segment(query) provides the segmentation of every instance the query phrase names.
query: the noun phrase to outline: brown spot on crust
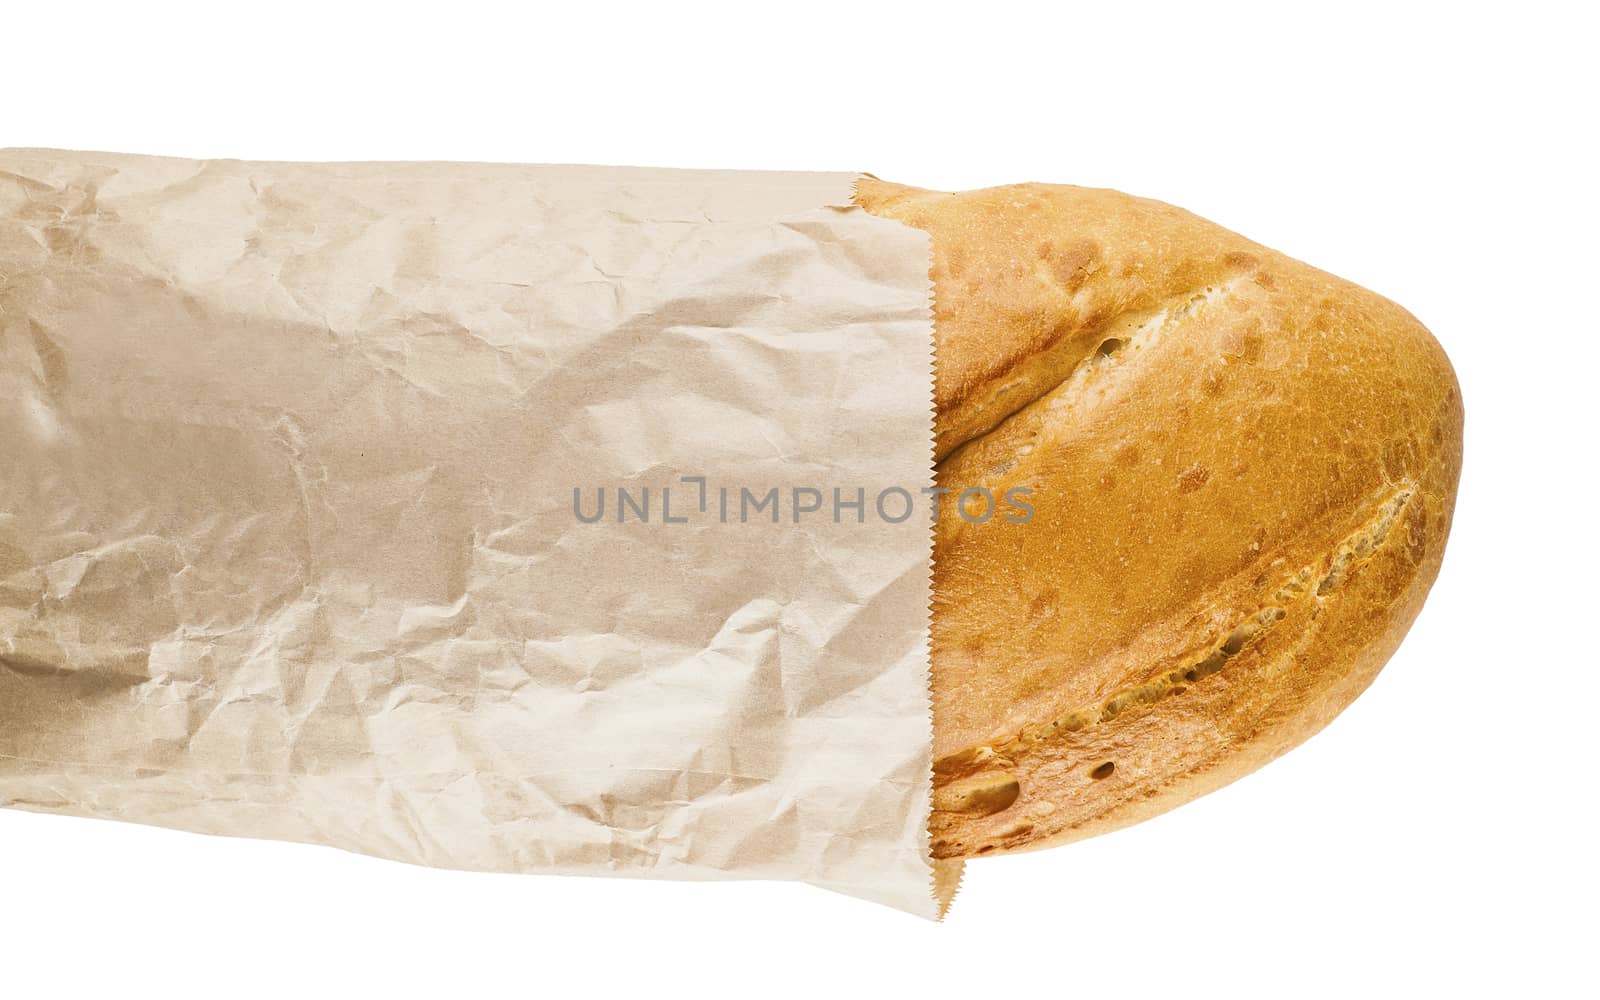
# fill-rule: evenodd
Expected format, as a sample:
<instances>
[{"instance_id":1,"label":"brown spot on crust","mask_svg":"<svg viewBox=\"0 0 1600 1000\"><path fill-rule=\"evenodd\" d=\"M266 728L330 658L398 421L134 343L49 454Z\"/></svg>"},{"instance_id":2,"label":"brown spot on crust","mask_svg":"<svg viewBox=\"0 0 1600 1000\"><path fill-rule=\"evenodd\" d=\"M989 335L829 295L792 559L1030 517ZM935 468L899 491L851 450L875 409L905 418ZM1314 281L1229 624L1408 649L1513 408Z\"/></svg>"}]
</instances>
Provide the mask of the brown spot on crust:
<instances>
[{"instance_id":1,"label":"brown spot on crust","mask_svg":"<svg viewBox=\"0 0 1600 1000\"><path fill-rule=\"evenodd\" d=\"M1037 621L1053 617L1057 612L1055 596L1052 592L1046 591L1041 593L1030 603L1028 612L1030 620Z\"/></svg>"},{"instance_id":2,"label":"brown spot on crust","mask_svg":"<svg viewBox=\"0 0 1600 1000\"><path fill-rule=\"evenodd\" d=\"M966 264L966 249L958 243L944 249L943 261L951 277L959 277L965 268Z\"/></svg>"},{"instance_id":3,"label":"brown spot on crust","mask_svg":"<svg viewBox=\"0 0 1600 1000\"><path fill-rule=\"evenodd\" d=\"M1099 263L1103 251L1095 241L1081 239L1072 241L1058 250L1048 243L1042 244L1040 248L1041 256L1047 263L1054 278L1069 293L1076 292L1084 283Z\"/></svg>"},{"instance_id":4,"label":"brown spot on crust","mask_svg":"<svg viewBox=\"0 0 1600 1000\"><path fill-rule=\"evenodd\" d=\"M1212 472L1205 466L1197 463L1182 471L1177 478L1177 488L1180 493L1191 493L1203 487L1210 478Z\"/></svg>"},{"instance_id":5,"label":"brown spot on crust","mask_svg":"<svg viewBox=\"0 0 1600 1000\"><path fill-rule=\"evenodd\" d=\"M1259 361L1263 352L1263 340L1259 335L1247 334L1230 340L1227 345L1228 353L1247 363L1253 364Z\"/></svg>"}]
</instances>

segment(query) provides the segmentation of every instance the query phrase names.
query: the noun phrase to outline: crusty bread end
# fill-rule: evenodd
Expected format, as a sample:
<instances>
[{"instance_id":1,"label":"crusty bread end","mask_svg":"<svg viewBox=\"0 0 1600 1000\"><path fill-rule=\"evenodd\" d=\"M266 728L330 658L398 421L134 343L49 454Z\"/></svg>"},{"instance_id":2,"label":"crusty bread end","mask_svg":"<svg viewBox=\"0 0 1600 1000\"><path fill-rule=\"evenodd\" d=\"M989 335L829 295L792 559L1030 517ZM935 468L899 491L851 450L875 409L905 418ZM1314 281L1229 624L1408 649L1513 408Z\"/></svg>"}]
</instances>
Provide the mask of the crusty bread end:
<instances>
[{"instance_id":1,"label":"crusty bread end","mask_svg":"<svg viewBox=\"0 0 1600 1000\"><path fill-rule=\"evenodd\" d=\"M1156 815L1248 773L1319 731L1369 684L1411 625L1440 566L1461 464L1463 407L1451 365L1426 328L1395 304L1171 206L1110 191L1033 183L949 195L863 178L856 199L868 211L927 231L932 239L936 329L936 477L943 488L1030 489L1028 523L942 516L936 528L932 654L935 737L934 855L943 859L1040 848L1108 831Z\"/></svg>"}]
</instances>

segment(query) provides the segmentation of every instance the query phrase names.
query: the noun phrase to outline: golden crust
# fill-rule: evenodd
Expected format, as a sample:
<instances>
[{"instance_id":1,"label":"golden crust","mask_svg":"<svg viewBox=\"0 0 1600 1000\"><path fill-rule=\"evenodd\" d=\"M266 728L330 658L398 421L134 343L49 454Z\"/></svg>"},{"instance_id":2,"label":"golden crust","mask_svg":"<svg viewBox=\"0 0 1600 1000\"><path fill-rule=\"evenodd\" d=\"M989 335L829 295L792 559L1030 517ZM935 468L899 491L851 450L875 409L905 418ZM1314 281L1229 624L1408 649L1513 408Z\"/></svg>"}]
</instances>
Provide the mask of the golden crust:
<instances>
[{"instance_id":1,"label":"golden crust","mask_svg":"<svg viewBox=\"0 0 1600 1000\"><path fill-rule=\"evenodd\" d=\"M1048 846L1138 822L1244 775L1315 733L1368 685L1412 622L1439 568L1459 477L1463 413L1454 373L1432 335L1399 306L1173 207L1113 192L1033 183L950 195L865 179L856 194L863 208L931 233L935 296L937 481L946 488L1031 489L1029 523L942 516L936 529L932 645L935 733L934 853L943 859Z\"/></svg>"}]
</instances>

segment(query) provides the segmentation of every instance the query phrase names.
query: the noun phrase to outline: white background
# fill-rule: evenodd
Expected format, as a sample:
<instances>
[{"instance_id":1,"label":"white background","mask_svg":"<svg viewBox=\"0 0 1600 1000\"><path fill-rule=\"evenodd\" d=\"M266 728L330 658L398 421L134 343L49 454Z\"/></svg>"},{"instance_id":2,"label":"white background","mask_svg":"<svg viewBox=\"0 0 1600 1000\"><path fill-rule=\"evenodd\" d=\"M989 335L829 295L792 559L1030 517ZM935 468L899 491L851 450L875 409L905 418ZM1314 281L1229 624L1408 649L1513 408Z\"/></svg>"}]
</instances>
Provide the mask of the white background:
<instances>
[{"instance_id":1,"label":"white background","mask_svg":"<svg viewBox=\"0 0 1600 1000\"><path fill-rule=\"evenodd\" d=\"M354 9L331 4L21 4L0 15L0 143L207 156L298 159L423 158L871 171L885 178L949 190L1035 179L1120 188L1172 202L1399 300L1433 329L1456 363L1467 406L1466 467L1445 569L1410 637L1368 693L1304 747L1238 784L1132 830L1047 852L975 862L944 926L803 886L682 884L474 875L416 869L311 847L216 839L108 823L0 811L0 995L418 995L1104 997L1443 993L1596 996L1595 723L1600 711L1595 644L1596 173L1595 26L1579 5L1443 6L1437 14L1344 3L1136 8L1114 3L952 7L750 3L712 11L685 5L480 5L458 2Z\"/></svg>"}]
</instances>

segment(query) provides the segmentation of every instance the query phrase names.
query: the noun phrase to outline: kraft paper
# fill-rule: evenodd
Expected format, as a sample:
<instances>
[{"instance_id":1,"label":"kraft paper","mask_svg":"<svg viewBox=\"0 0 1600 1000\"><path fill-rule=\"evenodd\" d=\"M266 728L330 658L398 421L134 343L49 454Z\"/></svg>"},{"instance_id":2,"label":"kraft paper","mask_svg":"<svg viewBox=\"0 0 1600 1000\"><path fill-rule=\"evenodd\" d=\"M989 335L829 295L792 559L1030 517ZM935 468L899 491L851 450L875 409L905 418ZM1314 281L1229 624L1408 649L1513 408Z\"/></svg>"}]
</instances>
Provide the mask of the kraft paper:
<instances>
[{"instance_id":1,"label":"kraft paper","mask_svg":"<svg viewBox=\"0 0 1600 1000\"><path fill-rule=\"evenodd\" d=\"M426 865L491 871L808 882L930 916L937 913L928 843L931 735L928 683L929 524L923 508L897 522L903 500L930 486L932 344L927 236L852 206L854 176L564 166L256 163L11 149L0 153L0 804L213 833L305 841Z\"/></svg>"}]
</instances>

